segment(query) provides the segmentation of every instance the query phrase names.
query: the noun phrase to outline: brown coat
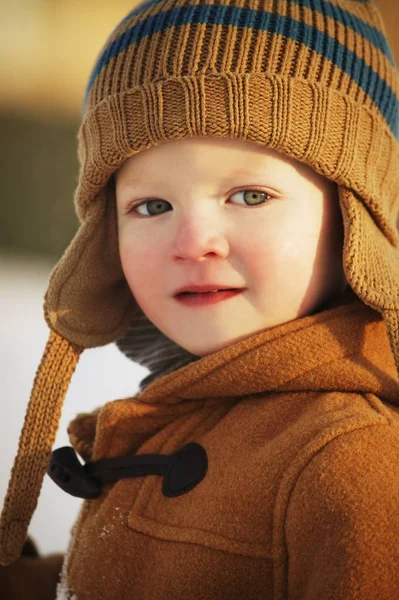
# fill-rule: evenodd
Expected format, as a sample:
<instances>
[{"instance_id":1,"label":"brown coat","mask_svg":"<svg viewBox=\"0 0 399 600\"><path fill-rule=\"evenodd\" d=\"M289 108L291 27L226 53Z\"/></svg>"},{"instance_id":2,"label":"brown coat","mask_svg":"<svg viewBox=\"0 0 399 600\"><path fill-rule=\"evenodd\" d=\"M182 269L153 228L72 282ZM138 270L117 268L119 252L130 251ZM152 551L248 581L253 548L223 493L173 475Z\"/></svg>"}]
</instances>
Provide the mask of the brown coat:
<instances>
[{"instance_id":1,"label":"brown coat","mask_svg":"<svg viewBox=\"0 0 399 600\"><path fill-rule=\"evenodd\" d=\"M92 414L79 414L69 426L70 442L85 461L134 454L172 454L191 442L201 445L207 456L207 472L191 490L176 496L163 495L164 476L157 474L136 476L106 485L98 498L84 501L72 532L56 600L363 600L399 600L399 381L382 316L358 300L263 331L159 379L136 397L109 402Z\"/></svg>"}]
</instances>

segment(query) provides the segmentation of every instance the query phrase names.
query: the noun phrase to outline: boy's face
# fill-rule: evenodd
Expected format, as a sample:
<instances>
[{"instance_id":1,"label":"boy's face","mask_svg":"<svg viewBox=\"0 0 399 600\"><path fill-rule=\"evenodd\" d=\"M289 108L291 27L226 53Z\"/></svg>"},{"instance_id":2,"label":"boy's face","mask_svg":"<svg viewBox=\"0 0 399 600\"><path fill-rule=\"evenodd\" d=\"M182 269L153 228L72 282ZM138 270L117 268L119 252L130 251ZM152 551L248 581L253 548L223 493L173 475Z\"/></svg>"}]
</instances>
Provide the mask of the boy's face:
<instances>
[{"instance_id":1,"label":"boy's face","mask_svg":"<svg viewBox=\"0 0 399 600\"><path fill-rule=\"evenodd\" d=\"M120 257L125 277L138 304L150 321L169 338L193 354L201 357L219 350L252 334L316 312L321 304L340 295L347 285L342 265L343 229L336 185L306 165L270 149L245 140L197 136L164 142L126 160L116 174L116 190ZM184 306L173 296L177 289L193 283L218 283L233 288L247 288L240 294L212 305ZM137 212L126 210L133 201L143 202Z\"/></svg>"}]
</instances>

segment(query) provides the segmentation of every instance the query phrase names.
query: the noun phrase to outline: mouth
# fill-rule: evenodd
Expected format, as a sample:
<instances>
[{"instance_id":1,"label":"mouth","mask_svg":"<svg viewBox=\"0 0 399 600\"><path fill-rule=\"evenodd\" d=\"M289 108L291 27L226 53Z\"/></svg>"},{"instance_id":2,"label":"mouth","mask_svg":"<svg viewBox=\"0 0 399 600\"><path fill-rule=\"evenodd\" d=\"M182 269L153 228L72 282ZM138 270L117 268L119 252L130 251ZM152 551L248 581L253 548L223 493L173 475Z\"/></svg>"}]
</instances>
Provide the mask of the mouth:
<instances>
[{"instance_id":1,"label":"mouth","mask_svg":"<svg viewBox=\"0 0 399 600\"><path fill-rule=\"evenodd\" d=\"M200 295L209 294L220 292L235 291L240 291L240 289L238 288L222 288L224 289L212 290L205 292L192 292L188 291L177 294L177 296L191 295L195 295L202 294Z\"/></svg>"},{"instance_id":2,"label":"mouth","mask_svg":"<svg viewBox=\"0 0 399 600\"><path fill-rule=\"evenodd\" d=\"M182 292L176 296L176 300L187 307L204 307L226 301L239 295L245 290L238 288L220 289L219 291L195 292Z\"/></svg>"}]
</instances>

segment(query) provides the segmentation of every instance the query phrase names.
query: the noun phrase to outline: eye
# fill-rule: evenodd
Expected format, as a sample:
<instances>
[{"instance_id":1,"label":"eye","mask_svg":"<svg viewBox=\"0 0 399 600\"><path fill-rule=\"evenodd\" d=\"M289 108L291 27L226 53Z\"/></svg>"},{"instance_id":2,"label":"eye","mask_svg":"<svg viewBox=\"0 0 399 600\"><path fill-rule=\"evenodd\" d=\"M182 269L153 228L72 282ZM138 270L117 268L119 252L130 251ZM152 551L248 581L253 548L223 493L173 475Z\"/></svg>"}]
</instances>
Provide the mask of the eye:
<instances>
[{"instance_id":1,"label":"eye","mask_svg":"<svg viewBox=\"0 0 399 600\"><path fill-rule=\"evenodd\" d=\"M156 212L162 208L162 204L170 204L169 202L159 199L154 199L145 201L131 207L127 211L127 213L134 213L141 216L156 216L163 213ZM244 201L246 206L258 206L265 203L265 197L273 198L272 196L266 192L259 190L249 189L251 190L243 190L235 192L229 197L231 198L240 194L243 194ZM145 204L149 206L148 210L150 214L143 214L137 211L138 208L145 207Z\"/></svg>"}]
</instances>

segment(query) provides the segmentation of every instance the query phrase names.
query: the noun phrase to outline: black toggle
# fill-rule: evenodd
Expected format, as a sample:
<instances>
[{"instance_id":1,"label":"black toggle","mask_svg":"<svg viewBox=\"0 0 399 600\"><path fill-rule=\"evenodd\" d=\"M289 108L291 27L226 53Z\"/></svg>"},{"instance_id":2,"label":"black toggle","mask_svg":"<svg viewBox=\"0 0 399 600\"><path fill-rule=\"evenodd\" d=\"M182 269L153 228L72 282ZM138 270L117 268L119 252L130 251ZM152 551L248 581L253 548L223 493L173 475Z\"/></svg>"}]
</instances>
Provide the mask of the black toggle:
<instances>
[{"instance_id":1,"label":"black toggle","mask_svg":"<svg viewBox=\"0 0 399 600\"><path fill-rule=\"evenodd\" d=\"M116 482L121 479L152 474L164 475L162 491L165 496L170 497L179 496L193 489L205 476L208 466L207 454L204 448L197 443L191 442L172 455L151 454L137 455L129 455L121 457L103 459L82 465L73 447L67 446L53 451L49 467L48 474L57 485L66 492L76 497L91 499L100 496L102 485Z\"/></svg>"},{"instance_id":2,"label":"black toggle","mask_svg":"<svg viewBox=\"0 0 399 600\"><path fill-rule=\"evenodd\" d=\"M91 499L100 495L101 491L101 483L88 475L86 465L81 464L73 447L66 446L53 451L48 471L48 474L57 485L66 492L76 497Z\"/></svg>"}]
</instances>

